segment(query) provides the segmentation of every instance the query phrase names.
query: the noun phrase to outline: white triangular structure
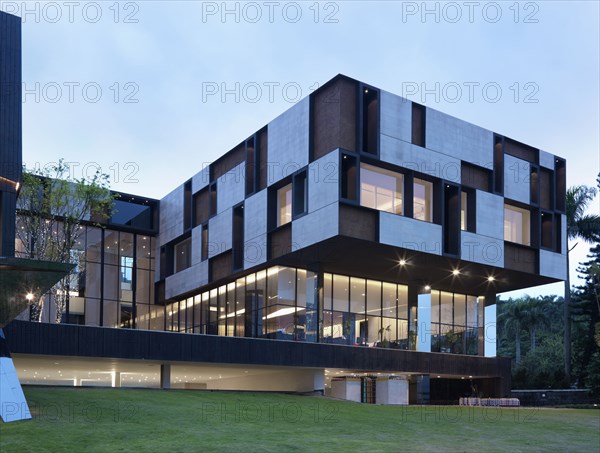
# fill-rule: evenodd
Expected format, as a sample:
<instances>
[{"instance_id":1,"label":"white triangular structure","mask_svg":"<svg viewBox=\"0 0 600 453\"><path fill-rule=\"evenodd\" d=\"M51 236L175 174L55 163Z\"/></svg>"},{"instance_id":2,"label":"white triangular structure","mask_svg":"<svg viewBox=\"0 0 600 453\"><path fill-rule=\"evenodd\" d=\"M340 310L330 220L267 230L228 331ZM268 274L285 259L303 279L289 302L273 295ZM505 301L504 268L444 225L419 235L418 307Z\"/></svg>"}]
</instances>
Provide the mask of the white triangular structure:
<instances>
[{"instance_id":1,"label":"white triangular structure","mask_svg":"<svg viewBox=\"0 0 600 453\"><path fill-rule=\"evenodd\" d=\"M31 419L29 408L19 381L13 361L9 354L4 335L2 329L0 329L0 417L4 422L8 422Z\"/></svg>"}]
</instances>

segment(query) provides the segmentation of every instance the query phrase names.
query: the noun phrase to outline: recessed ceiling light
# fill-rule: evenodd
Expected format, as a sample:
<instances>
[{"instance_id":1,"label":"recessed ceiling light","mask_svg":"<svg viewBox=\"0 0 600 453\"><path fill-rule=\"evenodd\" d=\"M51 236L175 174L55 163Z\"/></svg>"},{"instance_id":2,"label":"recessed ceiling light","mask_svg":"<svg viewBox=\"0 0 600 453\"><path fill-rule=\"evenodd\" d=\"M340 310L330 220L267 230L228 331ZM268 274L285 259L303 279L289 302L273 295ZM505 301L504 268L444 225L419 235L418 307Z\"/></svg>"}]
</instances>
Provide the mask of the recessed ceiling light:
<instances>
[{"instance_id":1,"label":"recessed ceiling light","mask_svg":"<svg viewBox=\"0 0 600 453\"><path fill-rule=\"evenodd\" d=\"M402 259L399 261L400 266L404 266L406 264L406 260Z\"/></svg>"},{"instance_id":2,"label":"recessed ceiling light","mask_svg":"<svg viewBox=\"0 0 600 453\"><path fill-rule=\"evenodd\" d=\"M489 281L487 282L492 282L496 279L492 276L488 276L487 280Z\"/></svg>"},{"instance_id":3,"label":"recessed ceiling light","mask_svg":"<svg viewBox=\"0 0 600 453\"><path fill-rule=\"evenodd\" d=\"M452 273L454 276L458 276L460 273L460 272L458 269L454 269L452 272Z\"/></svg>"},{"instance_id":4,"label":"recessed ceiling light","mask_svg":"<svg viewBox=\"0 0 600 453\"><path fill-rule=\"evenodd\" d=\"M427 285L423 288L427 291L428 291L432 288L428 285Z\"/></svg>"}]
</instances>

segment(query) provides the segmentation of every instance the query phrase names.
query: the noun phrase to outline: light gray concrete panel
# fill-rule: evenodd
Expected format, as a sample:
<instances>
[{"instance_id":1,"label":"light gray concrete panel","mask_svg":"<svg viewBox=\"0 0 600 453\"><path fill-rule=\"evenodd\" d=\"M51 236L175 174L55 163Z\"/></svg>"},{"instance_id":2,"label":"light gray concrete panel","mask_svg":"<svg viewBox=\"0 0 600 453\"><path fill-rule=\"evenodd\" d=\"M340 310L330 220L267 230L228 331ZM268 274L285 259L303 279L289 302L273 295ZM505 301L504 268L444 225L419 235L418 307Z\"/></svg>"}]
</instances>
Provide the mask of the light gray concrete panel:
<instances>
[{"instance_id":1,"label":"light gray concrete panel","mask_svg":"<svg viewBox=\"0 0 600 453\"><path fill-rule=\"evenodd\" d=\"M206 187L210 181L209 163L207 162L203 164L203 169L192 177L192 193L194 194Z\"/></svg>"},{"instance_id":2,"label":"light gray concrete panel","mask_svg":"<svg viewBox=\"0 0 600 453\"><path fill-rule=\"evenodd\" d=\"M309 165L308 178L308 212L314 212L332 203L336 202L339 198L339 150L335 150L315 161Z\"/></svg>"},{"instance_id":3,"label":"light gray concrete panel","mask_svg":"<svg viewBox=\"0 0 600 453\"><path fill-rule=\"evenodd\" d=\"M502 240L504 239L504 198L500 196L483 191L477 189L476 194L476 233L485 236Z\"/></svg>"},{"instance_id":4,"label":"light gray concrete panel","mask_svg":"<svg viewBox=\"0 0 600 453\"><path fill-rule=\"evenodd\" d=\"M202 224L192 229L192 239L191 248L192 246L191 255L191 260L192 266L201 262L202 240Z\"/></svg>"},{"instance_id":5,"label":"light gray concrete panel","mask_svg":"<svg viewBox=\"0 0 600 453\"><path fill-rule=\"evenodd\" d=\"M160 200L159 229L160 232L158 241L161 246L170 241L183 234L183 200L184 186L181 185Z\"/></svg>"},{"instance_id":6,"label":"light gray concrete panel","mask_svg":"<svg viewBox=\"0 0 600 453\"><path fill-rule=\"evenodd\" d=\"M267 230L267 188L245 199L244 208L244 236L245 240L250 240L266 234Z\"/></svg>"},{"instance_id":7,"label":"light gray concrete panel","mask_svg":"<svg viewBox=\"0 0 600 453\"><path fill-rule=\"evenodd\" d=\"M217 180L217 209L219 213L224 211L243 201L245 194L245 188L244 169L245 163L240 163L240 164L221 176Z\"/></svg>"},{"instance_id":8,"label":"light gray concrete panel","mask_svg":"<svg viewBox=\"0 0 600 453\"><path fill-rule=\"evenodd\" d=\"M232 209L230 208L209 219L208 236L208 254L209 258L215 256L232 248Z\"/></svg>"},{"instance_id":9,"label":"light gray concrete panel","mask_svg":"<svg viewBox=\"0 0 600 453\"><path fill-rule=\"evenodd\" d=\"M412 138L412 104L409 100L382 90L380 93L380 133L385 135L405 141L411 142Z\"/></svg>"},{"instance_id":10,"label":"light gray concrete panel","mask_svg":"<svg viewBox=\"0 0 600 453\"><path fill-rule=\"evenodd\" d=\"M263 233L250 239L246 239L244 243L244 269L248 269L260 264L265 263L267 259L267 234Z\"/></svg>"},{"instance_id":11,"label":"light gray concrete panel","mask_svg":"<svg viewBox=\"0 0 600 453\"><path fill-rule=\"evenodd\" d=\"M21 386L18 377L13 361L11 357L0 357L0 419L5 423L22 420L32 419L30 411ZM4 337L0 328L0 342L4 343ZM7 428L3 427L3 430Z\"/></svg>"},{"instance_id":12,"label":"light gray concrete panel","mask_svg":"<svg viewBox=\"0 0 600 453\"><path fill-rule=\"evenodd\" d=\"M484 329L484 357L496 357L497 339L497 330L496 326L497 320L497 308L496 304L485 306L484 311L484 320L485 324Z\"/></svg>"},{"instance_id":13,"label":"light gray concrete panel","mask_svg":"<svg viewBox=\"0 0 600 453\"><path fill-rule=\"evenodd\" d=\"M461 235L461 260L473 262L498 267L504 267L504 241L501 239L497 239L468 232L462 230Z\"/></svg>"},{"instance_id":14,"label":"light gray concrete panel","mask_svg":"<svg viewBox=\"0 0 600 453\"><path fill-rule=\"evenodd\" d=\"M458 183L461 181L461 163L459 159L426 148L422 148L401 140L390 137L386 135L380 135L380 159L384 161L410 169Z\"/></svg>"},{"instance_id":15,"label":"light gray concrete panel","mask_svg":"<svg viewBox=\"0 0 600 453\"><path fill-rule=\"evenodd\" d=\"M566 281L566 255L556 253L546 250L539 250L540 275Z\"/></svg>"},{"instance_id":16,"label":"light gray concrete panel","mask_svg":"<svg viewBox=\"0 0 600 453\"><path fill-rule=\"evenodd\" d=\"M493 161L493 132L427 107L426 112L426 146L431 149L489 169Z\"/></svg>"},{"instance_id":17,"label":"light gray concrete panel","mask_svg":"<svg viewBox=\"0 0 600 453\"><path fill-rule=\"evenodd\" d=\"M555 156L552 154L548 152L541 150L539 150L539 162L540 166L544 167L551 170L554 170L555 160Z\"/></svg>"},{"instance_id":18,"label":"light gray concrete panel","mask_svg":"<svg viewBox=\"0 0 600 453\"><path fill-rule=\"evenodd\" d=\"M309 98L306 97L268 124L268 185L275 183L286 176L307 165L309 160Z\"/></svg>"},{"instance_id":19,"label":"light gray concrete panel","mask_svg":"<svg viewBox=\"0 0 600 453\"><path fill-rule=\"evenodd\" d=\"M504 154L504 197L521 202L526 204L530 204L530 163L526 161L507 154Z\"/></svg>"},{"instance_id":20,"label":"light gray concrete panel","mask_svg":"<svg viewBox=\"0 0 600 453\"><path fill-rule=\"evenodd\" d=\"M567 226L567 219L566 215L562 214L561 215L561 253L565 255L567 254L568 248Z\"/></svg>"},{"instance_id":21,"label":"light gray concrete panel","mask_svg":"<svg viewBox=\"0 0 600 453\"><path fill-rule=\"evenodd\" d=\"M391 245L408 249L438 255L442 255L442 229L441 225L431 223L401 216L385 212L379 212L380 218L380 243Z\"/></svg>"},{"instance_id":22,"label":"light gray concrete panel","mask_svg":"<svg viewBox=\"0 0 600 453\"><path fill-rule=\"evenodd\" d=\"M319 242L329 238L335 236L339 233L339 203L336 202L318 210L308 214L292 222L292 250L296 250Z\"/></svg>"},{"instance_id":23,"label":"light gray concrete panel","mask_svg":"<svg viewBox=\"0 0 600 453\"><path fill-rule=\"evenodd\" d=\"M202 286L206 285L208 282L208 260L206 260L190 267L184 270L167 277L165 281L165 296L167 299L174 298L178 296L197 289Z\"/></svg>"}]
</instances>

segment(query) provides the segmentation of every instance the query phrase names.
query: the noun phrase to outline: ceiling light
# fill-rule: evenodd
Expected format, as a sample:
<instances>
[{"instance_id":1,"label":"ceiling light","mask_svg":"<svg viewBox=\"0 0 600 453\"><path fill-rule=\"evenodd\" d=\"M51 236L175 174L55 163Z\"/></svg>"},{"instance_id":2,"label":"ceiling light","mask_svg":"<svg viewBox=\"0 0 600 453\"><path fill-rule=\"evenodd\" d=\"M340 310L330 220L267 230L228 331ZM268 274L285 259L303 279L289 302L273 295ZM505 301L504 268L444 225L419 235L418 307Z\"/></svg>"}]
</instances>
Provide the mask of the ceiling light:
<instances>
[{"instance_id":1,"label":"ceiling light","mask_svg":"<svg viewBox=\"0 0 600 453\"><path fill-rule=\"evenodd\" d=\"M428 291L432 288L428 285L427 285L424 287L425 291Z\"/></svg>"},{"instance_id":2,"label":"ceiling light","mask_svg":"<svg viewBox=\"0 0 600 453\"><path fill-rule=\"evenodd\" d=\"M35 298L34 297L33 293L30 292L26 294L26 300L31 301Z\"/></svg>"},{"instance_id":3,"label":"ceiling light","mask_svg":"<svg viewBox=\"0 0 600 453\"><path fill-rule=\"evenodd\" d=\"M452 272L452 273L454 276L458 276L460 273L460 272L458 269L454 269Z\"/></svg>"},{"instance_id":4,"label":"ceiling light","mask_svg":"<svg viewBox=\"0 0 600 453\"><path fill-rule=\"evenodd\" d=\"M406 260L402 259L399 261L400 266L404 266L406 264Z\"/></svg>"},{"instance_id":5,"label":"ceiling light","mask_svg":"<svg viewBox=\"0 0 600 453\"><path fill-rule=\"evenodd\" d=\"M490 276L487 278L488 282L492 282L496 279L492 276Z\"/></svg>"}]
</instances>

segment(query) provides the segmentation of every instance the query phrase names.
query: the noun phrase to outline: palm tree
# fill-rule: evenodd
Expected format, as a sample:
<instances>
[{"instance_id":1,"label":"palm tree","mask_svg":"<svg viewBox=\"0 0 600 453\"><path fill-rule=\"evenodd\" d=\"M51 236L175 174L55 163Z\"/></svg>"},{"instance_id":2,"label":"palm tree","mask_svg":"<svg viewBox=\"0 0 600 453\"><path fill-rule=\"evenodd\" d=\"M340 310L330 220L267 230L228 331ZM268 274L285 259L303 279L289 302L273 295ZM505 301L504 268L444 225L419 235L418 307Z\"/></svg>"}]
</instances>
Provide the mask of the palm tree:
<instances>
[{"instance_id":1,"label":"palm tree","mask_svg":"<svg viewBox=\"0 0 600 453\"><path fill-rule=\"evenodd\" d=\"M505 307L503 311L498 317L498 323L503 326L507 333L515 336L515 362L518 367L521 360L521 334L526 324L528 317L528 310L527 303L528 299L519 299L515 300L509 299L509 301L504 304Z\"/></svg>"},{"instance_id":2,"label":"palm tree","mask_svg":"<svg viewBox=\"0 0 600 453\"><path fill-rule=\"evenodd\" d=\"M530 347L530 352L535 352L536 346L536 335L538 328L549 325L548 307L545 299L539 298L531 298L527 297L524 302L526 310L524 325L529 329L531 346Z\"/></svg>"},{"instance_id":3,"label":"palm tree","mask_svg":"<svg viewBox=\"0 0 600 453\"><path fill-rule=\"evenodd\" d=\"M591 187L582 185L571 187L567 190L566 199L567 240L581 240L588 243L600 240L600 216L595 214L586 214L586 210L596 195L596 189ZM571 348L571 307L570 302L571 298L569 268L569 253L578 245L577 241L572 247L568 248L567 253L566 265L567 269L564 290L564 368L567 381L570 382ZM597 180L600 188L600 173Z\"/></svg>"}]
</instances>

